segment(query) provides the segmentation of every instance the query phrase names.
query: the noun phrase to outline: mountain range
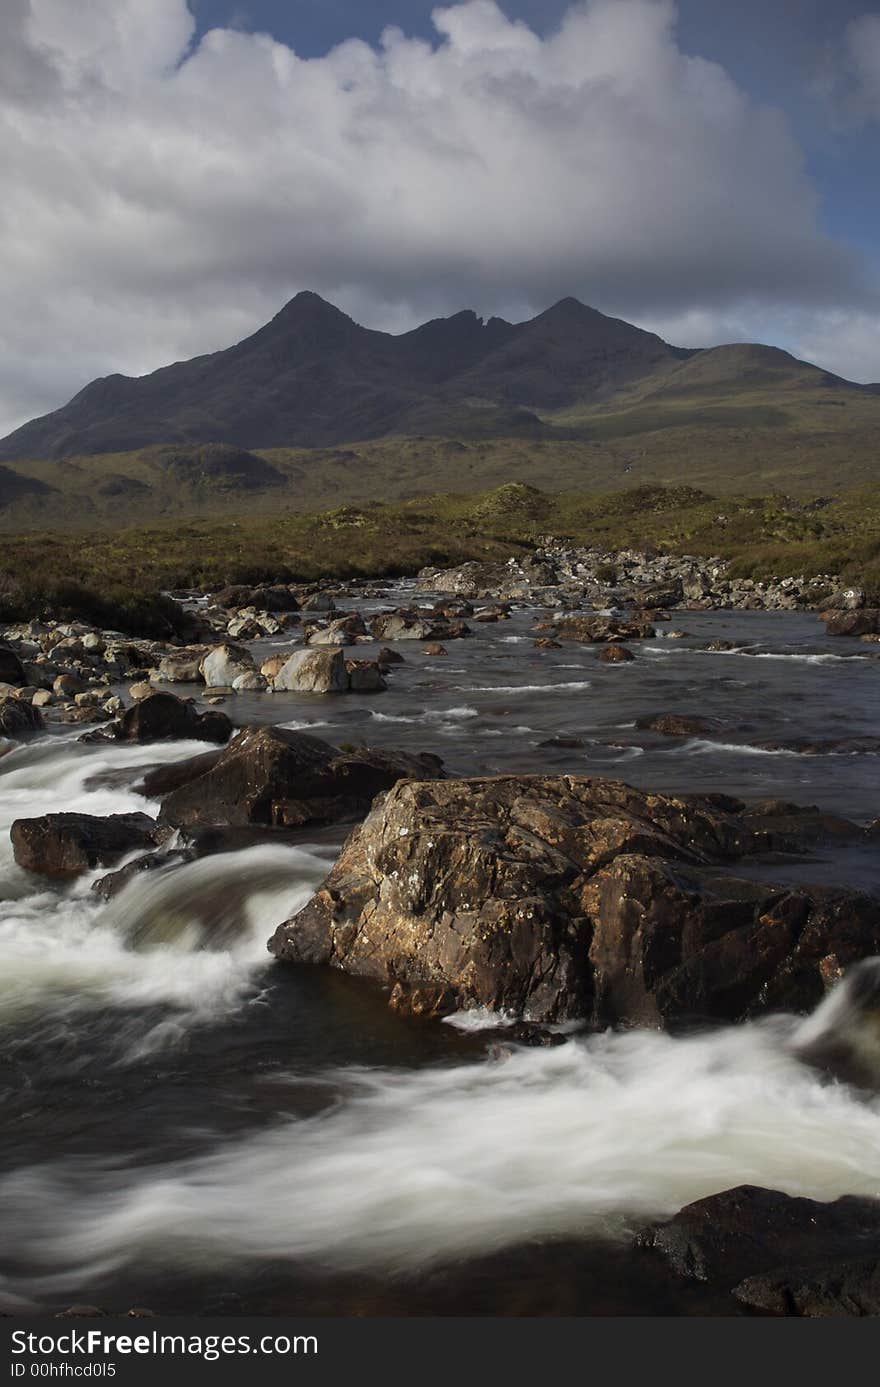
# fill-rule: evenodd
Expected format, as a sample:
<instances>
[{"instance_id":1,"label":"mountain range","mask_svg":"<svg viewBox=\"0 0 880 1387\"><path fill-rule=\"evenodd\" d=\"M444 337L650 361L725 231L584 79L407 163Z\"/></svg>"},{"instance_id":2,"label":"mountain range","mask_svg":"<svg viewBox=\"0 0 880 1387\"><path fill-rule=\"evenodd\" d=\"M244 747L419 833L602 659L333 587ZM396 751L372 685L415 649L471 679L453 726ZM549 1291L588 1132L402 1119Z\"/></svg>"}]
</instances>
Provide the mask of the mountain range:
<instances>
[{"instance_id":1,"label":"mountain range","mask_svg":"<svg viewBox=\"0 0 880 1387\"><path fill-rule=\"evenodd\" d=\"M276 488L295 488L299 500L362 498L387 486L396 496L440 489L470 489L519 476L546 486L620 486L636 480L702 482L730 490L737 475L792 488L872 479L880 411L880 386L856 385L773 347L750 343L688 350L567 297L528 322L484 321L469 309L396 336L362 327L316 293L298 293L265 327L226 350L169 365L138 379L115 374L92 382L59 409L20 427L0 441L0 506L23 523L66 510L71 494L97 515L124 507L132 516L224 507L235 496L254 506Z\"/></svg>"}]
</instances>

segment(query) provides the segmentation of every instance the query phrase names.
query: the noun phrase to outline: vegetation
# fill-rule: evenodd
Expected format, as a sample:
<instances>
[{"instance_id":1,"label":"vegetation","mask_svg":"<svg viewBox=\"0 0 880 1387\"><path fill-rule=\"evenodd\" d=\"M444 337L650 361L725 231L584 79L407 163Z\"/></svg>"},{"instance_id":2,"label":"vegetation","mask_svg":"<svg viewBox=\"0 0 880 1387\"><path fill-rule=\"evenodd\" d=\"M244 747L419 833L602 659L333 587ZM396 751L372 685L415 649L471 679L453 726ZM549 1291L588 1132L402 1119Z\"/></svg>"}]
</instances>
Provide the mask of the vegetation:
<instances>
[{"instance_id":1,"label":"vegetation","mask_svg":"<svg viewBox=\"0 0 880 1387\"><path fill-rule=\"evenodd\" d=\"M835 497L716 496L695 487L644 486L613 493L549 493L524 484L508 483L485 494L437 494L404 501L368 502L311 514L279 510L234 520L215 518L79 533L72 531L34 531L5 538L0 563L0 619L11 620L34 616L81 617L103 626L152 635L168 634L175 609L159 593L182 587L209 589L230 582L303 581L401 576L426 565L449 566L469 560L498 561L533 550L544 535L612 551L628 547L726 558L738 575L757 577L833 573L867 588L872 602L880 603L880 500L874 487L858 488Z\"/></svg>"}]
</instances>

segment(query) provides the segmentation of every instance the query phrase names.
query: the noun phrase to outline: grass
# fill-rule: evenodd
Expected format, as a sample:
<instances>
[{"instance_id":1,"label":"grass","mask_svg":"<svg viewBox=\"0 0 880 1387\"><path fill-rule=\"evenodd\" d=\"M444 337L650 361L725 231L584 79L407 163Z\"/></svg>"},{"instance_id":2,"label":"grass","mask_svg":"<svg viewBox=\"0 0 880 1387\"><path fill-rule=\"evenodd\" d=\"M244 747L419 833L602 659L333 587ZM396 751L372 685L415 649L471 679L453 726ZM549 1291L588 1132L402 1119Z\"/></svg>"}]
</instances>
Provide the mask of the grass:
<instances>
[{"instance_id":1,"label":"grass","mask_svg":"<svg viewBox=\"0 0 880 1387\"><path fill-rule=\"evenodd\" d=\"M551 534L575 544L614 550L628 547L727 558L739 575L758 577L839 573L849 582L866 586L871 601L880 604L880 499L872 486L853 489L835 497L791 498L776 494L717 496L698 487L646 485L618 492L544 491L527 484L508 482L487 492L430 494L402 501L366 501L311 513L277 508L266 514L190 519L91 531L35 530L4 538L0 560L0 620L38 616L83 617L100 625L151 635L168 635L174 608L158 596L162 590L184 587L208 589L229 583L394 577L413 573L425 565L449 566L469 560L499 562L534 549L542 535Z\"/></svg>"}]
</instances>

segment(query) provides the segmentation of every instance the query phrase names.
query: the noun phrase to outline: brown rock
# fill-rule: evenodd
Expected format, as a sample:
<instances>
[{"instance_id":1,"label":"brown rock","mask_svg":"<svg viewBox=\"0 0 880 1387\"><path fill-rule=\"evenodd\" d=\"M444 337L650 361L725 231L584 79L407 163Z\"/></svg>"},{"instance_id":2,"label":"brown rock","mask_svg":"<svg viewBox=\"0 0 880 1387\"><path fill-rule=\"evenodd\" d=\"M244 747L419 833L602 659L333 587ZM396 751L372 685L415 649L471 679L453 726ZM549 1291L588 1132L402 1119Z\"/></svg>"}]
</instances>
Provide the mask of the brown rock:
<instances>
[{"instance_id":1,"label":"brown rock","mask_svg":"<svg viewBox=\"0 0 880 1387\"><path fill-rule=\"evenodd\" d=\"M300 913L277 930L269 949L281 959L331 964L351 973L408 988L453 988L458 1006L483 1005L544 1021L584 1015L599 1024L627 1019L663 1023L689 1018L738 1019L771 1006L811 1007L825 991L828 956L844 964L880 948L880 902L855 892L823 890L794 891L722 876L715 864L758 852L796 851L833 836L863 839L863 829L816 811L773 801L751 806L721 795L676 797L650 794L616 782L571 776L535 776L427 783L399 782L371 811L365 823L351 835L322 889Z\"/></svg>"},{"instance_id":2,"label":"brown rock","mask_svg":"<svg viewBox=\"0 0 880 1387\"><path fill-rule=\"evenodd\" d=\"M142 813L114 815L103 817L74 813L58 813L13 821L10 833L16 862L26 870L54 877L71 877L97 866L111 866L129 852L154 846L158 842L156 821Z\"/></svg>"},{"instance_id":3,"label":"brown rock","mask_svg":"<svg viewBox=\"0 0 880 1387\"><path fill-rule=\"evenodd\" d=\"M601 649L598 655L599 662L615 663L632 662L635 658L634 654L625 646L618 643L610 643Z\"/></svg>"}]
</instances>

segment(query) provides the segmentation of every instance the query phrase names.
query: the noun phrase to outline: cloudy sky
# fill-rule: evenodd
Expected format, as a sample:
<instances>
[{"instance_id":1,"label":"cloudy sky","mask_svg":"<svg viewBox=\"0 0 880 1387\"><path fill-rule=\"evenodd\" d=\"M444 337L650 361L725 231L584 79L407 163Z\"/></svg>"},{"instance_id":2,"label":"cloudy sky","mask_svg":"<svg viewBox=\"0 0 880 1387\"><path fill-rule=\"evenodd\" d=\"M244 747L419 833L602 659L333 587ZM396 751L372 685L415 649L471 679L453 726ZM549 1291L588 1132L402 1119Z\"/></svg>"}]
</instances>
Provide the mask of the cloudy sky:
<instances>
[{"instance_id":1,"label":"cloudy sky","mask_svg":"<svg viewBox=\"0 0 880 1387\"><path fill-rule=\"evenodd\" d=\"M65 0L0 0L0 433L60 404L90 379L116 370L132 374L231 343L254 330L300 288L313 288L368 325L397 331L463 307L520 320L568 294L690 346L746 339L774 342L857 380L880 380L880 4L859 0L465 0L436 7L419 0Z\"/></svg>"}]
</instances>

